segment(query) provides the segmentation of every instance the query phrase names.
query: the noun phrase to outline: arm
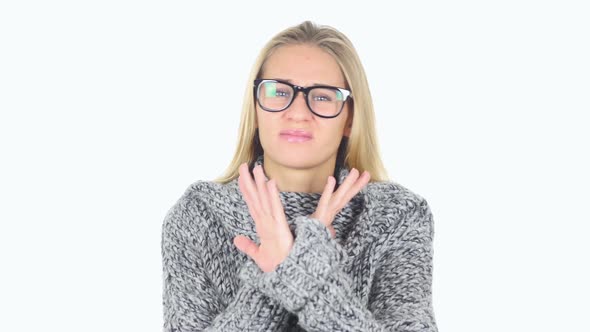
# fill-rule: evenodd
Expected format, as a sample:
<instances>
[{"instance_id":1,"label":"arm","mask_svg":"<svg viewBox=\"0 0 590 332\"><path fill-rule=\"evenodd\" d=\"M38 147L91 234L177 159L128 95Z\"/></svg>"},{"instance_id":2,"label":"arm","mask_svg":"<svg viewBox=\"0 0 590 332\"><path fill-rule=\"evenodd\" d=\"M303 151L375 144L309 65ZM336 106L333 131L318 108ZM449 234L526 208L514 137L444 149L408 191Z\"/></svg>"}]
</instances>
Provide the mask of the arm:
<instances>
[{"instance_id":1,"label":"arm","mask_svg":"<svg viewBox=\"0 0 590 332\"><path fill-rule=\"evenodd\" d=\"M341 253L339 245L332 239L328 230L317 220L306 217L299 217L297 221L296 238L292 251L284 262L273 272L263 273L250 262L241 277L249 283L253 284L270 297L276 299L288 310L298 315L300 324L308 331L338 330L343 331L437 331L431 304L432 244L433 229L432 216L426 202L422 201L404 221L405 231L388 234L388 240L384 245L384 253L374 280L368 308L364 307L352 291L352 279L340 269Z\"/></svg>"},{"instance_id":2,"label":"arm","mask_svg":"<svg viewBox=\"0 0 590 332\"><path fill-rule=\"evenodd\" d=\"M415 206L414 212L410 213L400 228L400 232L391 233L387 241L387 245L384 249L382 262L376 270L374 282L371 291L371 301L369 301L369 308L377 319L385 322L396 331L438 331L435 319L432 303L432 286L434 223L430 208L425 200L421 199Z\"/></svg>"},{"instance_id":3,"label":"arm","mask_svg":"<svg viewBox=\"0 0 590 332\"><path fill-rule=\"evenodd\" d=\"M205 272L202 254L203 250L197 250L199 244L190 233L186 222L194 217L190 214L187 200L181 198L168 212L163 222L161 247L163 267L163 300L164 332L199 331L250 331L275 330L281 328L281 324L286 322L288 312L277 303L249 285L243 285L236 293L235 297L228 303L224 303Z\"/></svg>"}]
</instances>

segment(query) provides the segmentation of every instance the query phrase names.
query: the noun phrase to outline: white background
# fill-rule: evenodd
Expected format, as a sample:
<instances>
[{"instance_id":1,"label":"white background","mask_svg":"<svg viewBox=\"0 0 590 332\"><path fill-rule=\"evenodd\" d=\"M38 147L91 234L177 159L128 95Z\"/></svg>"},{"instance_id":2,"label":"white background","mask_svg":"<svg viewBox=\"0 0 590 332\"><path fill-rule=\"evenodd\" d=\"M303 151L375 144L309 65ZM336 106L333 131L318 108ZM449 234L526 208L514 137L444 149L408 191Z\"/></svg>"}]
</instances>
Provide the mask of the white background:
<instances>
[{"instance_id":1,"label":"white background","mask_svg":"<svg viewBox=\"0 0 590 332\"><path fill-rule=\"evenodd\" d=\"M562 331L586 329L589 297L588 225L590 73L590 13L581 1L431 1L381 2L247 1L233 4L191 1L5 1L0 4L0 311L0 331L162 331L160 235L163 216L193 181L213 179L227 167L236 144L241 105L249 71L262 45L278 31L308 19L338 28L352 40L365 66L374 100L382 155L392 178L427 199L435 217L434 304L439 331Z\"/></svg>"}]
</instances>

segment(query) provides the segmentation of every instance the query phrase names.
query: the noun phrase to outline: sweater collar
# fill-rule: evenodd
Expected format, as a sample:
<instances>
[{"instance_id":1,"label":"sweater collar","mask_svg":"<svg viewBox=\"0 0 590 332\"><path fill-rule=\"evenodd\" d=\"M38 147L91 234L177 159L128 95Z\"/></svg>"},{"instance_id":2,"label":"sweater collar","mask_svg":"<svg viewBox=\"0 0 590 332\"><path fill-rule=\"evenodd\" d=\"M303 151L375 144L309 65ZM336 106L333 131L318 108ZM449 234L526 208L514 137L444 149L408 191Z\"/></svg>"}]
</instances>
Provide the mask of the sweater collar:
<instances>
[{"instance_id":1,"label":"sweater collar","mask_svg":"<svg viewBox=\"0 0 590 332\"><path fill-rule=\"evenodd\" d=\"M336 169L335 170L333 175L337 182L337 186L341 185L348 175L350 170L343 166ZM319 197L322 195L319 193L314 193L294 192L286 191L279 193L286 194L297 195L302 196ZM253 168L257 165L264 166L264 155L259 155L255 161L251 164L249 168L252 174ZM269 178L265 175L265 178L268 182ZM237 179L234 180L237 182Z\"/></svg>"}]
</instances>

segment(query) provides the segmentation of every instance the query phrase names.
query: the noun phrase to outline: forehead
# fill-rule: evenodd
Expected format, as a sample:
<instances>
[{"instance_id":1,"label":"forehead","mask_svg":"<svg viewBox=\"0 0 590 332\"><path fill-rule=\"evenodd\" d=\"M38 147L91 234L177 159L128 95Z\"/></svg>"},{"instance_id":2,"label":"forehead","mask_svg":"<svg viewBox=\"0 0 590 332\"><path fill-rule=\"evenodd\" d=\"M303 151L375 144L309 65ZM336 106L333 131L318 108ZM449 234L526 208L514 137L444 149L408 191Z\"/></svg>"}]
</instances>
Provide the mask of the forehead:
<instances>
[{"instance_id":1,"label":"forehead","mask_svg":"<svg viewBox=\"0 0 590 332\"><path fill-rule=\"evenodd\" d=\"M287 45L282 46L275 50L267 60L263 68L263 78L287 79L298 85L305 86L309 86L315 84L323 84L344 87L345 83L344 77L338 64L334 58L329 54L316 46L304 45Z\"/></svg>"}]
</instances>

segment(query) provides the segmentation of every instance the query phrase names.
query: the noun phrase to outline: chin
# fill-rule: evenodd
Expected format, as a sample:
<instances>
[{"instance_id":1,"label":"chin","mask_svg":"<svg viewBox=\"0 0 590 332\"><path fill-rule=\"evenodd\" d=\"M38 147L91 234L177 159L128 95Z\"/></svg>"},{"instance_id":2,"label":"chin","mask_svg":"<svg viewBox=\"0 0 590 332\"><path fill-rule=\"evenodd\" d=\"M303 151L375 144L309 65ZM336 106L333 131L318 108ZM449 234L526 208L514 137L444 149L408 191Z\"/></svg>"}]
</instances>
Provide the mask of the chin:
<instances>
[{"instance_id":1,"label":"chin","mask_svg":"<svg viewBox=\"0 0 590 332\"><path fill-rule=\"evenodd\" d=\"M313 160L309 160L309 156L314 154L310 151L308 154L296 153L292 151L290 152L282 151L277 155L273 154L272 157L265 154L265 158L271 158L274 162L279 164L285 167L294 168L296 169L307 168L313 165Z\"/></svg>"}]
</instances>

